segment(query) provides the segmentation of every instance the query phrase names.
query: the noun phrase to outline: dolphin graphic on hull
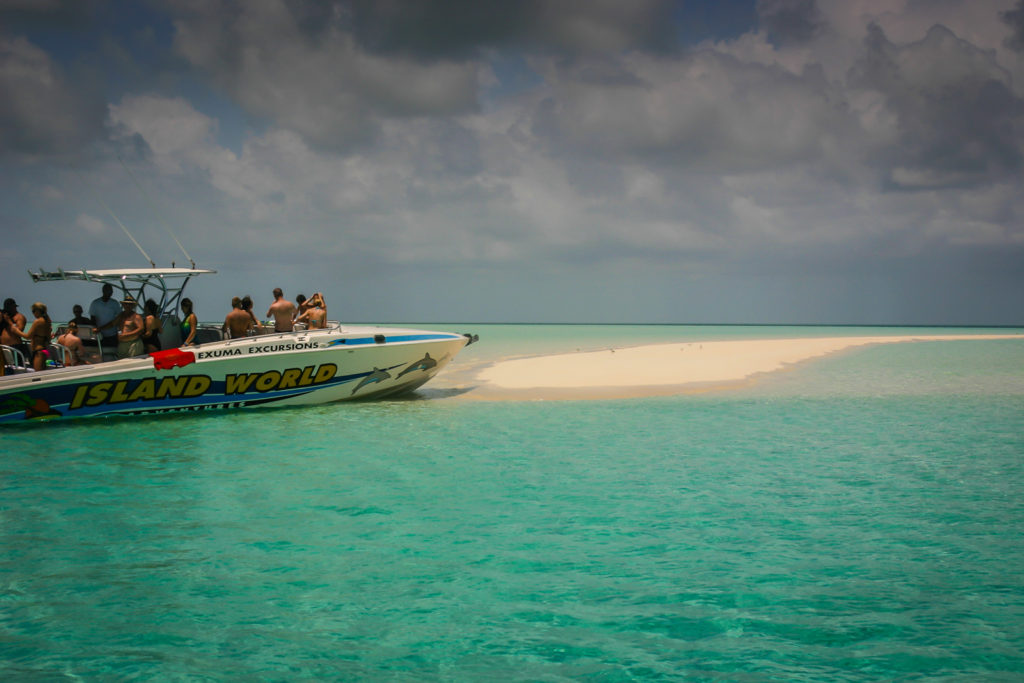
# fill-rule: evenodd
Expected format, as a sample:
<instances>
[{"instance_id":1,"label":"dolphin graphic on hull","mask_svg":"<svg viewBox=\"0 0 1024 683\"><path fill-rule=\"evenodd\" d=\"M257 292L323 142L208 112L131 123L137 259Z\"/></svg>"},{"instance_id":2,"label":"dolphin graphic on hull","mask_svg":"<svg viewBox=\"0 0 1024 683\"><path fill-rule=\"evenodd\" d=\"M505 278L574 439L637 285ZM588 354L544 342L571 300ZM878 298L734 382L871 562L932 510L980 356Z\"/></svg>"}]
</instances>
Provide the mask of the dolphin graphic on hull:
<instances>
[{"instance_id":1,"label":"dolphin graphic on hull","mask_svg":"<svg viewBox=\"0 0 1024 683\"><path fill-rule=\"evenodd\" d=\"M430 354L426 353L423 358L420 359L411 364L397 375L397 378L400 378L407 374L416 370L424 371L437 365L437 360L431 358Z\"/></svg>"},{"instance_id":2,"label":"dolphin graphic on hull","mask_svg":"<svg viewBox=\"0 0 1024 683\"><path fill-rule=\"evenodd\" d=\"M363 387L374 383L378 383L391 378L391 374L386 370L380 369L375 366L372 372L362 379L351 392L352 396Z\"/></svg>"}]
</instances>

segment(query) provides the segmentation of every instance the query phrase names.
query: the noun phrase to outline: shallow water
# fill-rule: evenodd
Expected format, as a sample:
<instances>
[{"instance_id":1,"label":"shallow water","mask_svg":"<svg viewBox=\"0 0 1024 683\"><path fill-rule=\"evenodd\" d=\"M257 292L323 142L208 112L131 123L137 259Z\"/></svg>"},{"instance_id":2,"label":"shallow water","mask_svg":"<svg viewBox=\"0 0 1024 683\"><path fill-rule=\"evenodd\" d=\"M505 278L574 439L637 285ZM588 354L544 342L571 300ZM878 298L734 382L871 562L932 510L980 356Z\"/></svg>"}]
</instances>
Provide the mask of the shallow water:
<instances>
[{"instance_id":1,"label":"shallow water","mask_svg":"<svg viewBox=\"0 0 1024 683\"><path fill-rule=\"evenodd\" d=\"M0 469L0 674L21 680L140 678L450 680L744 680L1017 679L1024 675L1024 501L1024 343L1019 340L907 344L860 349L770 377L742 391L630 401L488 403L434 398L289 410L5 428ZM468 356L467 365L487 359L487 336ZM538 346L564 333L548 328Z\"/></svg>"}]
</instances>

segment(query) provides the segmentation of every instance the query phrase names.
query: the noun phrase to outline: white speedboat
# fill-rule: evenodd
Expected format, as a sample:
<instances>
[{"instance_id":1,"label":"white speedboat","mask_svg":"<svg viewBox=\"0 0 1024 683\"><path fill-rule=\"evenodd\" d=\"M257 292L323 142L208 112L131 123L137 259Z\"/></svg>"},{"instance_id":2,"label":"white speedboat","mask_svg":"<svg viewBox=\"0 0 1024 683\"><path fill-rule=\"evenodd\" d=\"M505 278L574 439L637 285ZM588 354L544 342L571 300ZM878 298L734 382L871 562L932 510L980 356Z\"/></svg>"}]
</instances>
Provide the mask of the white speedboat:
<instances>
[{"instance_id":1,"label":"white speedboat","mask_svg":"<svg viewBox=\"0 0 1024 683\"><path fill-rule=\"evenodd\" d=\"M329 324L324 328L219 340L219 329L201 329L199 339L214 339L195 346L182 346L176 310L186 283L193 277L216 271L181 268L65 271L31 273L34 281L77 280L111 284L137 301L156 300L164 323L161 351L137 357L86 365L21 372L0 377L0 424L39 419L155 414L168 412L308 405L339 401L389 397L413 391L437 374L465 346L476 339L470 335L412 329Z\"/></svg>"}]
</instances>

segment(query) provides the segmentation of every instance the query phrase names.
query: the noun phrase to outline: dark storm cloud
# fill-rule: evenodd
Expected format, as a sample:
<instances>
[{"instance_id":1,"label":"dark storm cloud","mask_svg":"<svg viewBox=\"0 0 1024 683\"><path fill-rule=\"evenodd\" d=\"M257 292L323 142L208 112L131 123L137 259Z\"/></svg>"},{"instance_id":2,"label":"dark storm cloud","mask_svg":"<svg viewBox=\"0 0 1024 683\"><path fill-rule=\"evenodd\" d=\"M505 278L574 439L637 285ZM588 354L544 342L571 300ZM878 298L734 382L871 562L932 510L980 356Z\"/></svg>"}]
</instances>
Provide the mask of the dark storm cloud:
<instances>
[{"instance_id":1,"label":"dark storm cloud","mask_svg":"<svg viewBox=\"0 0 1024 683\"><path fill-rule=\"evenodd\" d=\"M1024 143L1024 101L1013 93L1008 74L997 65L991 52L980 49L961 39L941 25L934 26L920 42L899 46L889 41L880 27L871 24L865 43L865 54L850 74L850 85L879 93L898 122L899 140L875 151L892 187L909 189L970 186L1020 172Z\"/></svg>"},{"instance_id":2,"label":"dark storm cloud","mask_svg":"<svg viewBox=\"0 0 1024 683\"><path fill-rule=\"evenodd\" d=\"M0 154L48 155L73 153L102 132L103 104L96 91L90 91L80 83L73 83L61 67L44 51L23 37L10 37L0 34Z\"/></svg>"},{"instance_id":3,"label":"dark storm cloud","mask_svg":"<svg viewBox=\"0 0 1024 683\"><path fill-rule=\"evenodd\" d=\"M776 66L746 63L713 51L703 51L671 60L639 59L606 68L588 62L559 72L558 85L551 96L538 104L533 121L533 132L553 148L612 159L646 161L659 165L699 165L708 171L743 172L819 157L821 143L838 137L852 125L848 114L834 96L819 70L811 68L798 76Z\"/></svg>"},{"instance_id":4,"label":"dark storm cloud","mask_svg":"<svg viewBox=\"0 0 1024 683\"><path fill-rule=\"evenodd\" d=\"M73 153L102 133L103 104L89 77L81 72L71 74L45 50L25 36L25 32L37 29L66 31L91 26L98 2L63 0L1 0L0 5L0 155L17 154L32 156Z\"/></svg>"},{"instance_id":5,"label":"dark storm cloud","mask_svg":"<svg viewBox=\"0 0 1024 683\"><path fill-rule=\"evenodd\" d=\"M367 53L351 33L352 9L346 3L323 6L313 3L251 3L226 1L217 3L175 3L175 49L202 74L250 114L295 131L319 148L339 150L374 141L383 117L442 116L471 112L477 107L478 63L467 60L440 59L428 62L403 55Z\"/></svg>"},{"instance_id":6,"label":"dark storm cloud","mask_svg":"<svg viewBox=\"0 0 1024 683\"><path fill-rule=\"evenodd\" d=\"M80 28L92 22L99 0L0 0L0 26L6 27L9 31L20 31L37 26L72 28Z\"/></svg>"},{"instance_id":7,"label":"dark storm cloud","mask_svg":"<svg viewBox=\"0 0 1024 683\"><path fill-rule=\"evenodd\" d=\"M672 18L673 3L663 0L636 0L629 2L614 0L526 0L515 2L504 0L448 0L428 2L421 0L355 0L351 5L352 26L357 40L373 52L400 53L428 59L462 58L474 55L481 49L510 46L523 46L570 53L585 53L639 49L665 50L675 44Z\"/></svg>"},{"instance_id":8,"label":"dark storm cloud","mask_svg":"<svg viewBox=\"0 0 1024 683\"><path fill-rule=\"evenodd\" d=\"M395 53L430 59L462 59L475 56L482 47L502 45L525 34L532 25L528 2L517 3L500 0L453 0L443 3L408 0L355 0L351 5L352 28L357 41L368 50L377 53Z\"/></svg>"},{"instance_id":9,"label":"dark storm cloud","mask_svg":"<svg viewBox=\"0 0 1024 683\"><path fill-rule=\"evenodd\" d=\"M1004 23L1008 25L1011 29L1011 35L1005 40L1005 44L1012 49L1018 52L1024 52L1024 0L1019 0L1015 9L1000 13L1000 17Z\"/></svg>"},{"instance_id":10,"label":"dark storm cloud","mask_svg":"<svg viewBox=\"0 0 1024 683\"><path fill-rule=\"evenodd\" d=\"M538 54L586 56L598 53L617 54L625 50L663 50L674 44L670 1L652 0L624 3L613 0L530 0L522 2L451 0L444 2L397 0L322 3L309 1L251 3L226 0L219 2L175 2L170 8L175 17L175 49L251 114L297 131L312 144L341 151L374 139L384 118L457 115L475 112L480 105L480 77L487 70L483 57L488 50L516 47L534 49Z\"/></svg>"},{"instance_id":11,"label":"dark storm cloud","mask_svg":"<svg viewBox=\"0 0 1024 683\"><path fill-rule=\"evenodd\" d=\"M807 43L813 39L822 26L822 21L815 0L758 0L757 8L761 28L775 41L782 44L790 43L797 44Z\"/></svg>"}]
</instances>

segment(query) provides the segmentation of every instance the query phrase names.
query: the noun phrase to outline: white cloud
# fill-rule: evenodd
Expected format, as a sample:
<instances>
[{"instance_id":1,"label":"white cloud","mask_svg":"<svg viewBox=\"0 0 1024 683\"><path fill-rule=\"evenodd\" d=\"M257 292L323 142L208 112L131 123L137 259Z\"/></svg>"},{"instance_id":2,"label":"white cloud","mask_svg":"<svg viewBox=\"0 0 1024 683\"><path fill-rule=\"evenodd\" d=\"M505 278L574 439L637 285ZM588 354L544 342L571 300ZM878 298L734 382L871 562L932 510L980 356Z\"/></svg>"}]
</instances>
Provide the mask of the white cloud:
<instances>
[{"instance_id":1,"label":"white cloud","mask_svg":"<svg viewBox=\"0 0 1024 683\"><path fill-rule=\"evenodd\" d=\"M108 232L108 225L101 220L93 216L86 214L79 214L75 220L74 224L76 228L83 230L87 234L96 237L104 235Z\"/></svg>"},{"instance_id":2,"label":"white cloud","mask_svg":"<svg viewBox=\"0 0 1024 683\"><path fill-rule=\"evenodd\" d=\"M167 172L181 172L181 162L188 160L203 166L208 166L217 129L217 121L199 112L184 97L168 98L150 95L127 96L117 104L109 105L109 121L117 137L126 138L137 135L141 137L152 152L154 160Z\"/></svg>"}]
</instances>

